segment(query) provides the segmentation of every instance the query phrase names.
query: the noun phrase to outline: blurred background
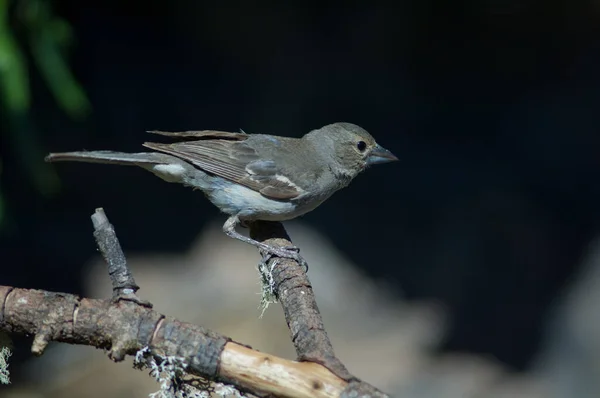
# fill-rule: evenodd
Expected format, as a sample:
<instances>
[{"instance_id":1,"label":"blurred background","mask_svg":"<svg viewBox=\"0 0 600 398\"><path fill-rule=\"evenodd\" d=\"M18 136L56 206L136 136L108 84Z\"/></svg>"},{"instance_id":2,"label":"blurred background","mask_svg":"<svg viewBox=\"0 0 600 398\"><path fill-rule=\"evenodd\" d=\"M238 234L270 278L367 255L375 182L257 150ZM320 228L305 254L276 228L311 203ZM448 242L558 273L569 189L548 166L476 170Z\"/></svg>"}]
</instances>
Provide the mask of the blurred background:
<instances>
[{"instance_id":1,"label":"blurred background","mask_svg":"<svg viewBox=\"0 0 600 398\"><path fill-rule=\"evenodd\" d=\"M0 0L0 284L108 298L110 288L104 266L97 256L90 217L96 207L104 207L119 236L144 297L151 300L158 311L208 327L261 350L294 359L294 354L280 309L274 304L260 320L257 254L253 248L224 237L219 228L225 219L200 193L162 181L141 169L76 163L47 164L42 161L47 152L102 149L140 151L150 129L176 130L211 129L296 136L338 120L362 125L402 161L370 169L319 208L285 227L311 265L309 274L334 348L351 372L385 390L401 397L596 397L600 395L600 217L600 3L596 1L483 0L478 1L403 0L385 5L336 2L310 4L134 0L126 1ZM12 386L0 386L0 397L140 397L158 389L156 383L127 364L112 364L100 350L55 344L41 359L29 354L30 339L20 337L11 360Z\"/></svg>"}]
</instances>

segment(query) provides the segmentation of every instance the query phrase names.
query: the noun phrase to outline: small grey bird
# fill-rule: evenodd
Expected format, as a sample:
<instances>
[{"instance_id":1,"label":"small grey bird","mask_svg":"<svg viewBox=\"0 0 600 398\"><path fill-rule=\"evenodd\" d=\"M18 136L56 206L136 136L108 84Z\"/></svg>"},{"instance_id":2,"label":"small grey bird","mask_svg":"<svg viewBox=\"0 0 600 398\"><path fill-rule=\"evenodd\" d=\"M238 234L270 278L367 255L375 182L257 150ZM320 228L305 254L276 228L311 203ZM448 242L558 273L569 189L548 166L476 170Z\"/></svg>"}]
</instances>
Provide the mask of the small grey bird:
<instances>
[{"instance_id":1,"label":"small grey bird","mask_svg":"<svg viewBox=\"0 0 600 398\"><path fill-rule=\"evenodd\" d=\"M235 229L239 223L256 220L279 221L289 220L313 210L334 193L349 184L356 176L370 165L399 160L391 152L377 144L375 140L367 131L356 125L348 123L334 123L312 131L300 138L283 137L268 135L210 131L165 132L159 131L149 132L170 137L177 142L169 144L145 142L144 146L157 152L127 153L108 151L83 151L48 154L46 161L75 161L139 166L168 182L177 182L202 191L211 202L229 216L222 229L228 236L258 247L264 254L294 259L302 265L307 266L296 247L280 248L270 246L239 234Z\"/></svg>"}]
</instances>

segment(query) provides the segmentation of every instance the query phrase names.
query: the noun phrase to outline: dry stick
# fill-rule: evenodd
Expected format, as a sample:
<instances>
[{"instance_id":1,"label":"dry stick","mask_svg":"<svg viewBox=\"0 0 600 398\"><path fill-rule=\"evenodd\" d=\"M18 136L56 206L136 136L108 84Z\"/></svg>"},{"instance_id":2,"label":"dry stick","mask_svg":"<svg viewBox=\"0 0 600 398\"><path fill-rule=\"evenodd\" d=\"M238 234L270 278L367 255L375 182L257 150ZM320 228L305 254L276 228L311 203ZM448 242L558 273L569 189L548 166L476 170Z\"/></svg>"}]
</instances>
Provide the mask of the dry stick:
<instances>
[{"instance_id":1,"label":"dry stick","mask_svg":"<svg viewBox=\"0 0 600 398\"><path fill-rule=\"evenodd\" d=\"M185 363L185 372L211 380L232 384L242 391L249 392L259 396L271 395L294 398L325 397L389 397L368 384L351 377L340 378L328 369L316 363L291 361L253 350L226 337L201 327L176 320L153 311L150 306L138 299L134 292L138 288L133 279L113 229L100 208L93 217L95 229L105 231L95 234L99 247L109 266L115 297L111 300L83 299L73 295L0 286L0 330L35 335L31 352L40 356L49 342L54 341L88 345L109 350L109 357L115 361L121 361L128 355L134 355L145 348L159 361L167 357L176 357ZM314 350L308 349L307 353L311 356ZM286 296L280 291L281 300Z\"/></svg>"},{"instance_id":2,"label":"dry stick","mask_svg":"<svg viewBox=\"0 0 600 398\"><path fill-rule=\"evenodd\" d=\"M297 262L289 259L275 258L273 265L272 274L275 285L275 294L283 308L284 314L299 361L304 361L318 363L324 366L342 379L349 382L341 397L380 397L387 396L368 384L361 381L351 374L339 359L335 356L332 345L326 333L321 315L317 305L312 287L305 271ZM292 246L291 240L280 222L257 221L248 224L250 231L250 236L254 239L270 245L284 247Z\"/></svg>"},{"instance_id":3,"label":"dry stick","mask_svg":"<svg viewBox=\"0 0 600 398\"><path fill-rule=\"evenodd\" d=\"M113 226L109 221L103 209L98 207L91 217L94 228L94 236L99 249L108 267L108 273L111 280L113 291L113 299L118 300L120 299L133 301L146 306L152 306L149 302L143 301L137 297L136 293L139 289L127 265L126 257L123 252Z\"/></svg>"},{"instance_id":4,"label":"dry stick","mask_svg":"<svg viewBox=\"0 0 600 398\"><path fill-rule=\"evenodd\" d=\"M272 394L277 396L297 398L328 398L339 397L348 384L323 367L314 363L301 363L280 358L253 350L226 337L196 325L179 321L171 317L165 316L135 302L78 298L74 295L0 286L0 301L3 305L0 314L0 329L8 332L35 335L35 341L41 335L44 340L86 345L109 350L109 358L116 362L123 360L126 355L133 355L147 346L158 362L167 357L177 357L187 364L186 373L207 379L234 385L237 389L261 396ZM43 349L34 345L31 350L37 355L43 354Z\"/></svg>"},{"instance_id":5,"label":"dry stick","mask_svg":"<svg viewBox=\"0 0 600 398\"><path fill-rule=\"evenodd\" d=\"M315 299L312 287L305 271L297 262L287 259L278 258L270 261L275 261L272 272L275 288L276 297L283 307L284 314L299 361L318 362L343 379L349 381L355 379L335 355L330 341L325 330L323 321ZM248 224L250 231L250 236L254 239L270 245L283 247L292 245L290 238L281 223L261 221Z\"/></svg>"}]
</instances>

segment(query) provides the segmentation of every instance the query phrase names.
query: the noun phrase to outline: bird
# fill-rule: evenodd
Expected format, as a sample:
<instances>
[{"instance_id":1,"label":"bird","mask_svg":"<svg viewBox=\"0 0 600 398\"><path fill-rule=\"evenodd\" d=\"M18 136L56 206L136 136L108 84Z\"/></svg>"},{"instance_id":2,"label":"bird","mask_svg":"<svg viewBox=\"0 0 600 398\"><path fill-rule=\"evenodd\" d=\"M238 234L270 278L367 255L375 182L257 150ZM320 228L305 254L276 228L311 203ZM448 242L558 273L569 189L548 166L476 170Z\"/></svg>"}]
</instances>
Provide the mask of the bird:
<instances>
[{"instance_id":1,"label":"bird","mask_svg":"<svg viewBox=\"0 0 600 398\"><path fill-rule=\"evenodd\" d=\"M143 146L152 152L128 153L104 150L51 153L44 158L48 162L71 161L137 166L147 170L167 182L178 183L202 191L209 201L228 216L222 228L227 236L255 246L260 250L264 258L273 256L293 259L308 269L308 265L295 246L275 247L245 236L236 231L236 227L252 221L283 221L290 220L314 210L337 191L349 185L352 180L370 166L399 160L392 152L380 146L366 130L352 123L338 122L310 131L301 138L209 130L173 132L152 130L147 132L172 139L171 143L144 142Z\"/></svg>"}]
</instances>

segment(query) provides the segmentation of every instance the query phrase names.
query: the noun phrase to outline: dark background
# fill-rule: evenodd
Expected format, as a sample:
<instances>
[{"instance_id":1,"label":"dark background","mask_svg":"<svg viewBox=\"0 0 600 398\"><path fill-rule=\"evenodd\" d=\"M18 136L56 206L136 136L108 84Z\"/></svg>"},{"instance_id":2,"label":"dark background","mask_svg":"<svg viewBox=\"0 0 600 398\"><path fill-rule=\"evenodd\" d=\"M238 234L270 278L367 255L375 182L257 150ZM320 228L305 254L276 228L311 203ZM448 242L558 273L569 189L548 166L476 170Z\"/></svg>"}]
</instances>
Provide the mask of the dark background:
<instances>
[{"instance_id":1,"label":"dark background","mask_svg":"<svg viewBox=\"0 0 600 398\"><path fill-rule=\"evenodd\" d=\"M346 121L361 125L400 158L402 162L373 168L305 218L374 278L384 279L407 298L437 298L450 312L451 328L442 349L468 351L493 356L517 370L525 369L538 347L546 314L577 271L582 255L599 228L600 60L599 4L580 1L439 1L407 0L385 5L348 3L278 4L260 6L250 2L146 1L52 1L54 11L71 23L77 42L70 54L70 66L92 103L92 114L76 121L60 110L38 73L30 71L33 104L26 122L36 127L44 152L89 149L140 151L146 130L216 129L298 136L331 122ZM0 138L1 184L5 209L0 235L0 284L79 293L82 266L95 252L89 216L99 205L106 209L126 250L185 251L205 223L222 216L197 192L167 183L135 168L73 164L54 165L61 186L52 194L41 194L31 181L13 144L18 130L4 113ZM28 355L26 346L16 354L17 359Z\"/></svg>"}]
</instances>

